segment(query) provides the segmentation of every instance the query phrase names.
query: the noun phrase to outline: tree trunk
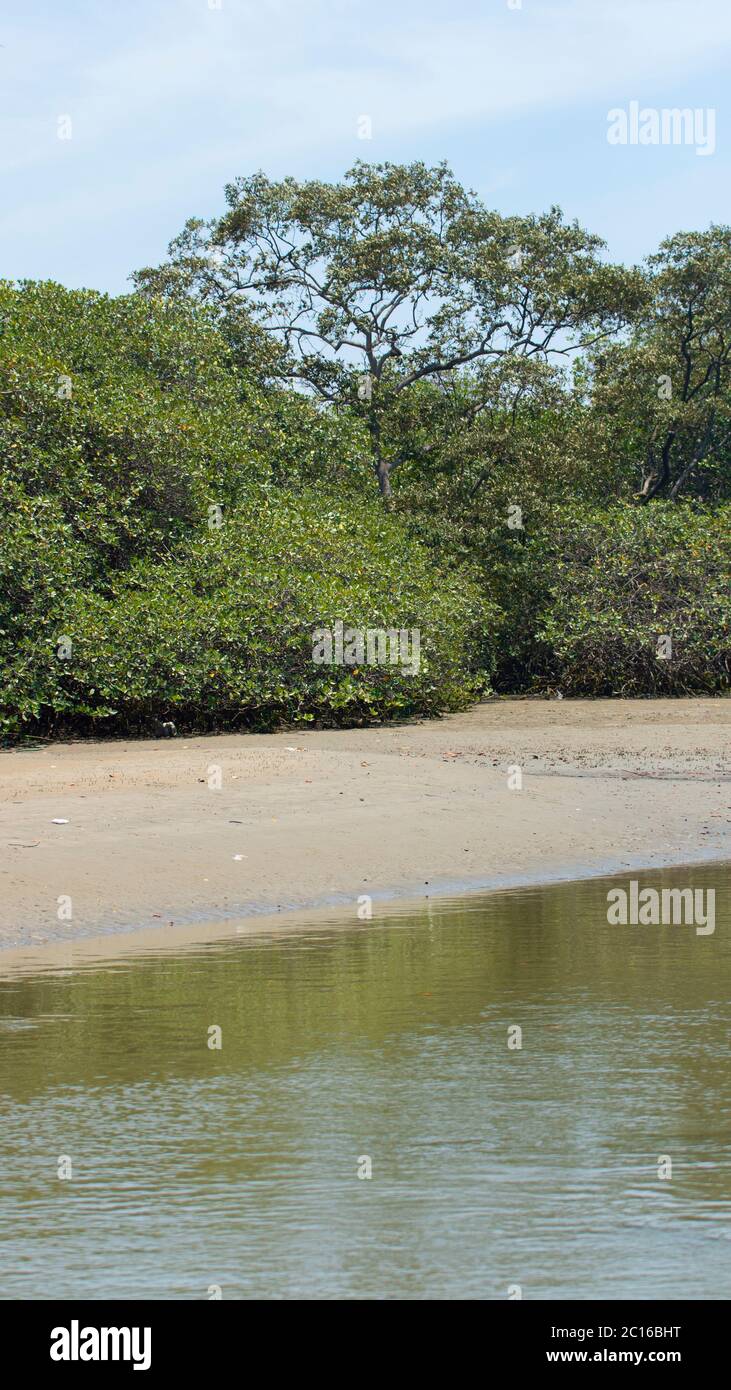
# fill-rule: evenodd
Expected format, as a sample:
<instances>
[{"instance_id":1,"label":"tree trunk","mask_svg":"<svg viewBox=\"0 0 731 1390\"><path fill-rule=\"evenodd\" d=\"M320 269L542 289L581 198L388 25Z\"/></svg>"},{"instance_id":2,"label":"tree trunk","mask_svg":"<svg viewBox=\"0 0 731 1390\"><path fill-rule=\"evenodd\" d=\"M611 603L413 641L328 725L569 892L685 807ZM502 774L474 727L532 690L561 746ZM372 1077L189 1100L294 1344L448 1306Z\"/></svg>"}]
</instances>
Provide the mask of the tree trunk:
<instances>
[{"instance_id":1,"label":"tree trunk","mask_svg":"<svg viewBox=\"0 0 731 1390\"><path fill-rule=\"evenodd\" d=\"M380 492L387 505L392 497L392 490L390 480L390 466L388 461L380 457L375 464L375 470Z\"/></svg>"},{"instance_id":2,"label":"tree trunk","mask_svg":"<svg viewBox=\"0 0 731 1390\"><path fill-rule=\"evenodd\" d=\"M646 503L666 489L670 483L671 477L671 456L677 432L674 426L666 436L661 454L659 471L656 467L653 453L651 448L648 452L652 471L648 471L644 479L639 497L642 503Z\"/></svg>"}]
</instances>

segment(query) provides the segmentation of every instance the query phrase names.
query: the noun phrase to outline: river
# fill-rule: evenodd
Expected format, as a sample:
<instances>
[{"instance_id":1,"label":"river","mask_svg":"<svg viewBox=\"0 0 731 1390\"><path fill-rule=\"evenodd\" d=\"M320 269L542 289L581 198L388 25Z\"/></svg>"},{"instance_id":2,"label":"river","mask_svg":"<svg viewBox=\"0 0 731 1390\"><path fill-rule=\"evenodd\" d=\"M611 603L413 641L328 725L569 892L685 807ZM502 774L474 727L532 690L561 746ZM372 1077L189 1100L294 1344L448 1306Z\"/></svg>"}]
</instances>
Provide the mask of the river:
<instances>
[{"instance_id":1,"label":"river","mask_svg":"<svg viewBox=\"0 0 731 1390\"><path fill-rule=\"evenodd\" d=\"M284 924L177 951L92 961L76 969L0 970L0 1296L7 1298L313 1299L530 1298L722 1299L731 1296L731 1071L728 1058L731 865L637 874L642 886L715 888L716 929L702 936L691 926L609 926L606 891L626 879L594 880L384 909L290 929Z\"/></svg>"}]
</instances>

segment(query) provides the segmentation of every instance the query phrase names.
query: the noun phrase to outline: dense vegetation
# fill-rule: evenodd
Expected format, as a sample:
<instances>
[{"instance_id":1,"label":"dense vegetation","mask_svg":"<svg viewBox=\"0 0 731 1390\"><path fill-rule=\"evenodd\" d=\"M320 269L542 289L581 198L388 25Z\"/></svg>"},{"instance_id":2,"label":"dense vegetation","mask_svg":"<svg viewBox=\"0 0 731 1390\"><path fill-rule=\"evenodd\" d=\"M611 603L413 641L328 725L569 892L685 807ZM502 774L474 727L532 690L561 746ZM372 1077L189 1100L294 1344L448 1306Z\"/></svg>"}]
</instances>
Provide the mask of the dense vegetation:
<instances>
[{"instance_id":1,"label":"dense vegetation","mask_svg":"<svg viewBox=\"0 0 731 1390\"><path fill-rule=\"evenodd\" d=\"M138 272L134 293L116 298L46 283L0 284L0 732L154 731L164 719L191 728L364 721L462 708L484 690L649 695L724 691L730 674L731 476L731 232L726 227L671 237L643 268L609 266L598 240L560 217L500 218L459 187L446 168L359 165L340 185L270 183L261 175L229 186L224 217L188 223L163 266ZM394 665L314 663L312 633L340 621L355 628L419 629L422 654L417 672Z\"/></svg>"}]
</instances>

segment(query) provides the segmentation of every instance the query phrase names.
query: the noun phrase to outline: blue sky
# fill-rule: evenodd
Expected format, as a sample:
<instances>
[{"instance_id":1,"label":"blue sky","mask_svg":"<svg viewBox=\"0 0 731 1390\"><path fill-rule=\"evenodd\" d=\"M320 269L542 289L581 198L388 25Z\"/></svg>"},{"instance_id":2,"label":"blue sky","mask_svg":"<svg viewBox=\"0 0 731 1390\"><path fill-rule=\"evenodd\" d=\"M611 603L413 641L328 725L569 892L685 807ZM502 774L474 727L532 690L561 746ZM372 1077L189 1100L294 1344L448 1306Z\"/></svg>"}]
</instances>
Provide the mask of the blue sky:
<instances>
[{"instance_id":1,"label":"blue sky","mask_svg":"<svg viewBox=\"0 0 731 1390\"><path fill-rule=\"evenodd\" d=\"M123 293L132 269L161 261L167 244L189 215L211 216L222 209L224 182L260 168L271 176L338 178L358 157L371 161L448 160L460 179L501 213L539 211L555 203L605 239L613 259L638 260L672 232L730 220L731 134L728 109L731 3L726 0L470 0L118 0L27 0L0 19L0 160L3 196L0 208L0 277L51 279ZM607 141L607 113L636 99L644 107L714 108L717 149L703 157L691 146L611 146ZM71 139L58 139L59 117L71 119ZM358 138L360 117L372 122L372 139Z\"/></svg>"}]
</instances>

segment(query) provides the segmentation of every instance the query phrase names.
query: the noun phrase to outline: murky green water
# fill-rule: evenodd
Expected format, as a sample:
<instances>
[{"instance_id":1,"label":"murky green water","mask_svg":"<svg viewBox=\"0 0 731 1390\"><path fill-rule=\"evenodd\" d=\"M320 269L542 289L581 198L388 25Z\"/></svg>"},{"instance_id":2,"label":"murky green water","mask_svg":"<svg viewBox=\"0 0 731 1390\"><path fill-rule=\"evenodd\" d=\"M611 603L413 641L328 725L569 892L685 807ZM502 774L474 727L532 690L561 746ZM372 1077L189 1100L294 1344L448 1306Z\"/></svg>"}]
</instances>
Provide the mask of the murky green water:
<instances>
[{"instance_id":1,"label":"murky green water","mask_svg":"<svg viewBox=\"0 0 731 1390\"><path fill-rule=\"evenodd\" d=\"M728 1298L731 1294L731 1070L728 1059L731 866L639 875L641 885L715 887L717 924L714 936L698 937L692 927L608 927L605 880L433 904L430 910L209 945L181 953L0 981L0 1287L4 1298L206 1298L215 1284L226 1298L507 1298L509 1286L520 1284L524 1298ZM508 1029L522 1028L522 1050L508 1048ZM208 1048L209 1028L222 1028L222 1050ZM672 1158L672 1179L658 1177L658 1158ZM60 1156L70 1158L72 1177L58 1178Z\"/></svg>"}]
</instances>

